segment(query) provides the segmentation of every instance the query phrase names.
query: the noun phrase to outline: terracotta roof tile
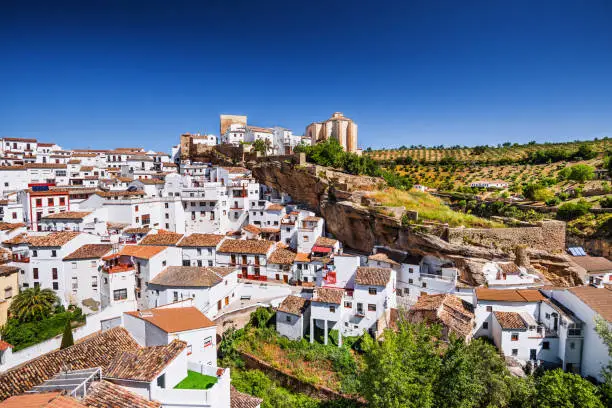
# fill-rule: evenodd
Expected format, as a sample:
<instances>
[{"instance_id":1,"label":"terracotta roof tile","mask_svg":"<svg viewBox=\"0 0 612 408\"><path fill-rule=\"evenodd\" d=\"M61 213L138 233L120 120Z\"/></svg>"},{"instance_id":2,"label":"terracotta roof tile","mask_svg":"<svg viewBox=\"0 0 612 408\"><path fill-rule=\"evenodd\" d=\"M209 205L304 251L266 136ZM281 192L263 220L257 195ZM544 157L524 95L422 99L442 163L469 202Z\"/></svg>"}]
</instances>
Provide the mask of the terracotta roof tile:
<instances>
[{"instance_id":1,"label":"terracotta roof tile","mask_svg":"<svg viewBox=\"0 0 612 408\"><path fill-rule=\"evenodd\" d=\"M597 288L590 286L584 286L580 287L576 287L567 289L576 296L608 322L612 322L612 290L608 288Z\"/></svg>"},{"instance_id":2,"label":"terracotta roof tile","mask_svg":"<svg viewBox=\"0 0 612 408\"><path fill-rule=\"evenodd\" d=\"M243 229L243 230L252 234L254 234L259 235L261 232L261 228L258 227L253 224L249 224L241 228Z\"/></svg>"},{"instance_id":3,"label":"terracotta roof tile","mask_svg":"<svg viewBox=\"0 0 612 408\"><path fill-rule=\"evenodd\" d=\"M116 327L81 341L72 346L62 350L56 350L33 359L24 364L0 374L0 400L22 393L56 375L64 366L72 370L101 367L104 374L106 368L118 353L139 349L139 345L128 333L123 327Z\"/></svg>"},{"instance_id":4,"label":"terracotta roof tile","mask_svg":"<svg viewBox=\"0 0 612 408\"><path fill-rule=\"evenodd\" d=\"M25 227L25 224L23 223L14 223L4 222L0 222L0 231L10 231L21 227Z\"/></svg>"},{"instance_id":5,"label":"terracotta roof tile","mask_svg":"<svg viewBox=\"0 0 612 408\"><path fill-rule=\"evenodd\" d=\"M149 234L142 239L139 244L142 245L156 245L175 246L183 236L183 234L165 231L160 231L156 234Z\"/></svg>"},{"instance_id":6,"label":"terracotta roof tile","mask_svg":"<svg viewBox=\"0 0 612 408\"><path fill-rule=\"evenodd\" d=\"M169 247L165 246L142 245L125 245L119 253L120 255L131 256L142 259L150 259L157 255Z\"/></svg>"},{"instance_id":7,"label":"terracotta roof tile","mask_svg":"<svg viewBox=\"0 0 612 408\"><path fill-rule=\"evenodd\" d=\"M475 292L476 294L477 300L507 302L537 302L546 299L537 289L526 289L522 290L514 289L500 289L476 288Z\"/></svg>"},{"instance_id":8,"label":"terracotta roof tile","mask_svg":"<svg viewBox=\"0 0 612 408\"><path fill-rule=\"evenodd\" d=\"M407 312L408 320L414 323L424 321L430 323L439 323L443 325L453 332L465 337L470 336L473 325L474 314L472 305L456 296L448 294L438 294L434 295L421 295L418 300Z\"/></svg>"},{"instance_id":9,"label":"terracotta roof tile","mask_svg":"<svg viewBox=\"0 0 612 408\"><path fill-rule=\"evenodd\" d=\"M87 259L99 259L113 249L111 244L85 244L70 254L63 258L64 261L72 260Z\"/></svg>"},{"instance_id":10,"label":"terracotta roof tile","mask_svg":"<svg viewBox=\"0 0 612 408\"><path fill-rule=\"evenodd\" d=\"M389 257L386 253L380 252L377 253L369 256L368 259L374 261L383 262L387 263L391 265L399 265L399 263Z\"/></svg>"},{"instance_id":11,"label":"terracotta roof tile","mask_svg":"<svg viewBox=\"0 0 612 408\"><path fill-rule=\"evenodd\" d=\"M48 392L44 393L37 393L25 394L14 396L0 403L0 408L86 408L86 405L79 403L76 399L64 396L59 392Z\"/></svg>"},{"instance_id":12,"label":"terracotta roof tile","mask_svg":"<svg viewBox=\"0 0 612 408\"><path fill-rule=\"evenodd\" d=\"M275 244L274 242L265 240L246 240L226 239L219 248L218 252L223 253L257 254L261 255L265 255Z\"/></svg>"},{"instance_id":13,"label":"terracotta roof tile","mask_svg":"<svg viewBox=\"0 0 612 408\"><path fill-rule=\"evenodd\" d=\"M318 237L314 244L317 246L330 247L334 247L338 241L335 239L324 237Z\"/></svg>"},{"instance_id":14,"label":"terracotta roof tile","mask_svg":"<svg viewBox=\"0 0 612 408\"><path fill-rule=\"evenodd\" d=\"M248 173L249 171L249 170L243 167L224 167L222 168L226 170L231 174L237 174Z\"/></svg>"},{"instance_id":15,"label":"terracotta roof tile","mask_svg":"<svg viewBox=\"0 0 612 408\"><path fill-rule=\"evenodd\" d=\"M308 253L300 253L298 252L294 260L296 262L310 262L310 254Z\"/></svg>"},{"instance_id":16,"label":"terracotta roof tile","mask_svg":"<svg viewBox=\"0 0 612 408\"><path fill-rule=\"evenodd\" d=\"M76 220L85 218L88 215L92 213L89 211L66 211L64 212L57 213L51 214L49 214L41 218L44 220L45 219L74 219Z\"/></svg>"},{"instance_id":17,"label":"terracotta roof tile","mask_svg":"<svg viewBox=\"0 0 612 408\"><path fill-rule=\"evenodd\" d=\"M154 346L133 350L119 352L103 373L106 379L120 379L149 382L154 380L170 362L171 362L188 346L185 342L177 340L173 340L170 344L162 346Z\"/></svg>"},{"instance_id":18,"label":"terracotta roof tile","mask_svg":"<svg viewBox=\"0 0 612 408\"><path fill-rule=\"evenodd\" d=\"M238 391L232 386L230 386L230 408L255 408L259 407L263 400Z\"/></svg>"},{"instance_id":19,"label":"terracotta roof tile","mask_svg":"<svg viewBox=\"0 0 612 408\"><path fill-rule=\"evenodd\" d=\"M122 191L96 191L96 194L100 196L105 198L118 197L123 197L144 196L145 192L141 190L131 191L124 190Z\"/></svg>"},{"instance_id":20,"label":"terracotta roof tile","mask_svg":"<svg viewBox=\"0 0 612 408\"><path fill-rule=\"evenodd\" d=\"M179 242L177 246L182 247L216 247L225 237L224 235L212 234L205 234L196 233L186 236Z\"/></svg>"},{"instance_id":21,"label":"terracotta roof tile","mask_svg":"<svg viewBox=\"0 0 612 408\"><path fill-rule=\"evenodd\" d=\"M284 206L279 204L270 204L266 209L266 211L282 211L284 208Z\"/></svg>"},{"instance_id":22,"label":"terracotta roof tile","mask_svg":"<svg viewBox=\"0 0 612 408\"><path fill-rule=\"evenodd\" d=\"M498 266L500 267L501 271L508 275L517 275L521 272L519 267L513 262L509 262L505 263L499 263Z\"/></svg>"},{"instance_id":23,"label":"terracotta roof tile","mask_svg":"<svg viewBox=\"0 0 612 408\"><path fill-rule=\"evenodd\" d=\"M29 243L30 236L26 233L22 233L2 242L3 244L8 245L16 245L25 244Z\"/></svg>"},{"instance_id":24,"label":"terracotta roof tile","mask_svg":"<svg viewBox=\"0 0 612 408\"><path fill-rule=\"evenodd\" d=\"M15 266L7 265L0 265L0 276L7 276L11 275L20 271L20 268Z\"/></svg>"},{"instance_id":25,"label":"terracotta roof tile","mask_svg":"<svg viewBox=\"0 0 612 408\"><path fill-rule=\"evenodd\" d=\"M510 330L511 329L527 329L527 325L521 317L519 313L513 312L505 312L497 311L493 314L500 325L502 329Z\"/></svg>"},{"instance_id":26,"label":"terracotta roof tile","mask_svg":"<svg viewBox=\"0 0 612 408\"><path fill-rule=\"evenodd\" d=\"M150 284L165 286L180 287L211 287L221 282L223 278L236 270L237 268L223 267L169 266L151 280Z\"/></svg>"},{"instance_id":27,"label":"terracotta roof tile","mask_svg":"<svg viewBox=\"0 0 612 408\"><path fill-rule=\"evenodd\" d=\"M391 268L369 267L358 267L355 279L355 283L360 285L381 286L386 286L389 282L391 278L392 272Z\"/></svg>"},{"instance_id":28,"label":"terracotta roof tile","mask_svg":"<svg viewBox=\"0 0 612 408\"><path fill-rule=\"evenodd\" d=\"M315 302L324 303L341 304L344 292L344 290L338 288L320 287L315 290L314 297L312 301Z\"/></svg>"},{"instance_id":29,"label":"terracotta roof tile","mask_svg":"<svg viewBox=\"0 0 612 408\"><path fill-rule=\"evenodd\" d=\"M584 256L578 256L576 257L571 257L571 260L587 271L587 273L595 273L612 272L612 262L606 258L602 257Z\"/></svg>"},{"instance_id":30,"label":"terracotta roof tile","mask_svg":"<svg viewBox=\"0 0 612 408\"><path fill-rule=\"evenodd\" d=\"M149 227L133 227L131 228L126 228L124 231L123 229L123 233L130 234L146 234L151 231Z\"/></svg>"},{"instance_id":31,"label":"terracotta roof tile","mask_svg":"<svg viewBox=\"0 0 612 408\"><path fill-rule=\"evenodd\" d=\"M299 316L303 314L310 304L309 300L298 296L289 295L282 301L278 308L278 312L279 311Z\"/></svg>"},{"instance_id":32,"label":"terracotta roof tile","mask_svg":"<svg viewBox=\"0 0 612 408\"><path fill-rule=\"evenodd\" d=\"M60 247L66 244L73 239L79 236L80 232L53 232L46 235L40 236L30 236L28 239L30 247Z\"/></svg>"},{"instance_id":33,"label":"terracotta roof tile","mask_svg":"<svg viewBox=\"0 0 612 408\"><path fill-rule=\"evenodd\" d=\"M289 265L293 264L297 254L290 250L282 248L278 248L271 254L268 260L268 263L274 264Z\"/></svg>"},{"instance_id":34,"label":"terracotta roof tile","mask_svg":"<svg viewBox=\"0 0 612 408\"><path fill-rule=\"evenodd\" d=\"M301 221L308 222L317 222L321 220L322 219L321 217L311 216L307 216Z\"/></svg>"},{"instance_id":35,"label":"terracotta roof tile","mask_svg":"<svg viewBox=\"0 0 612 408\"><path fill-rule=\"evenodd\" d=\"M92 385L88 390L87 395L81 402L92 408L161 408L161 403L149 400L120 386L108 381L101 381Z\"/></svg>"},{"instance_id":36,"label":"terracotta roof tile","mask_svg":"<svg viewBox=\"0 0 612 408\"><path fill-rule=\"evenodd\" d=\"M165 308L158 308L141 311L137 311L125 312L129 315L148 322L154 325L167 333L174 333L203 328L212 327L216 325L201 312L201 311L194 307L167 307Z\"/></svg>"}]
</instances>

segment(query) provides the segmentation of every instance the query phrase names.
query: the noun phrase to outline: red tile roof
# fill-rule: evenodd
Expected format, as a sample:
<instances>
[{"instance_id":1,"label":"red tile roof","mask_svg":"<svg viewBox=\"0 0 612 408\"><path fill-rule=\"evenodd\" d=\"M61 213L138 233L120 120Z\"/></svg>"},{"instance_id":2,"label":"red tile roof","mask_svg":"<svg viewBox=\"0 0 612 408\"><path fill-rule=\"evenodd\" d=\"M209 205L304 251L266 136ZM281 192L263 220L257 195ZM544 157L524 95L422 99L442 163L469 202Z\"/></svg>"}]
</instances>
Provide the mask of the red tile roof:
<instances>
[{"instance_id":1,"label":"red tile roof","mask_svg":"<svg viewBox=\"0 0 612 408\"><path fill-rule=\"evenodd\" d=\"M186 236L179 242L177 246L182 247L216 247L225 237L224 235L212 234L205 234L196 233Z\"/></svg>"},{"instance_id":2,"label":"red tile roof","mask_svg":"<svg viewBox=\"0 0 612 408\"><path fill-rule=\"evenodd\" d=\"M184 287L211 287L221 282L223 278L236 270L236 268L224 267L207 267L185 266L169 266L151 280L150 284L165 286Z\"/></svg>"},{"instance_id":3,"label":"red tile roof","mask_svg":"<svg viewBox=\"0 0 612 408\"><path fill-rule=\"evenodd\" d=\"M161 403L149 400L120 386L108 381L101 381L92 385L88 390L87 395L81 402L92 408L157 408L161 407Z\"/></svg>"},{"instance_id":4,"label":"red tile roof","mask_svg":"<svg viewBox=\"0 0 612 408\"><path fill-rule=\"evenodd\" d=\"M86 408L86 405L81 404L74 398L64 396L59 392L48 392L44 393L38 393L24 394L12 397L0 403L0 408Z\"/></svg>"},{"instance_id":5,"label":"red tile roof","mask_svg":"<svg viewBox=\"0 0 612 408\"><path fill-rule=\"evenodd\" d=\"M150 259L159 254L163 251L168 248L167 246L139 245L125 245L119 253L120 255L131 256L138 258L145 259Z\"/></svg>"},{"instance_id":6,"label":"red tile roof","mask_svg":"<svg viewBox=\"0 0 612 408\"><path fill-rule=\"evenodd\" d=\"M590 286L583 286L581 287L576 287L568 289L568 290L581 300L594 311L600 315L601 317L609 322L612 322L612 290L607 287L603 288L597 288Z\"/></svg>"},{"instance_id":7,"label":"red tile roof","mask_svg":"<svg viewBox=\"0 0 612 408\"><path fill-rule=\"evenodd\" d=\"M358 267L355 279L355 283L360 285L379 286L386 286L389 282L391 278L392 271L390 268L370 267Z\"/></svg>"},{"instance_id":8,"label":"red tile roof","mask_svg":"<svg viewBox=\"0 0 612 408\"><path fill-rule=\"evenodd\" d=\"M112 250L112 244L87 244L82 246L70 254L63 258L64 261L68 261L84 259L99 259Z\"/></svg>"},{"instance_id":9,"label":"red tile roof","mask_svg":"<svg viewBox=\"0 0 612 408\"><path fill-rule=\"evenodd\" d=\"M537 289L526 289L522 290L514 289L500 289L476 288L475 292L478 301L484 300L485 301L514 302L537 302L546 299Z\"/></svg>"},{"instance_id":10,"label":"red tile roof","mask_svg":"<svg viewBox=\"0 0 612 408\"><path fill-rule=\"evenodd\" d=\"M282 301L277 310L283 312L299 316L303 314L308 307L310 303L310 301L304 298L297 296L289 295Z\"/></svg>"},{"instance_id":11,"label":"red tile roof","mask_svg":"<svg viewBox=\"0 0 612 408\"><path fill-rule=\"evenodd\" d=\"M223 253L257 254L261 255L265 255L275 244L274 242L265 240L246 240L226 239L219 248L218 252Z\"/></svg>"},{"instance_id":12,"label":"red tile roof","mask_svg":"<svg viewBox=\"0 0 612 408\"><path fill-rule=\"evenodd\" d=\"M174 333L211 327L216 325L210 320L198 309L194 307L167 307L165 308L158 308L141 311L125 312L129 315L146 321L154 325L167 333Z\"/></svg>"},{"instance_id":13,"label":"red tile roof","mask_svg":"<svg viewBox=\"0 0 612 408\"><path fill-rule=\"evenodd\" d=\"M314 297L312 301L315 302L324 303L341 304L344 291L344 289L323 287L318 287L315 291Z\"/></svg>"},{"instance_id":14,"label":"red tile roof","mask_svg":"<svg viewBox=\"0 0 612 408\"><path fill-rule=\"evenodd\" d=\"M519 313L513 312L505 312L497 311L493 314L500 325L502 329L511 330L509 329L523 330L527 329L527 325L521 317Z\"/></svg>"},{"instance_id":15,"label":"red tile roof","mask_svg":"<svg viewBox=\"0 0 612 408\"><path fill-rule=\"evenodd\" d=\"M184 236L182 234L160 230L157 234L149 234L142 239L139 243L141 245L156 245L173 246L177 244L179 240Z\"/></svg>"},{"instance_id":16,"label":"red tile roof","mask_svg":"<svg viewBox=\"0 0 612 408\"><path fill-rule=\"evenodd\" d=\"M187 347L187 343L177 340L173 340L170 344L162 346L154 346L118 353L105 371L103 371L105 378L112 379L120 379L149 382L154 380L163 370L170 363Z\"/></svg>"},{"instance_id":17,"label":"red tile roof","mask_svg":"<svg viewBox=\"0 0 612 408\"><path fill-rule=\"evenodd\" d=\"M60 247L66 244L73 239L79 236L80 232L53 232L46 235L38 236L29 236L28 240L30 247Z\"/></svg>"}]
</instances>

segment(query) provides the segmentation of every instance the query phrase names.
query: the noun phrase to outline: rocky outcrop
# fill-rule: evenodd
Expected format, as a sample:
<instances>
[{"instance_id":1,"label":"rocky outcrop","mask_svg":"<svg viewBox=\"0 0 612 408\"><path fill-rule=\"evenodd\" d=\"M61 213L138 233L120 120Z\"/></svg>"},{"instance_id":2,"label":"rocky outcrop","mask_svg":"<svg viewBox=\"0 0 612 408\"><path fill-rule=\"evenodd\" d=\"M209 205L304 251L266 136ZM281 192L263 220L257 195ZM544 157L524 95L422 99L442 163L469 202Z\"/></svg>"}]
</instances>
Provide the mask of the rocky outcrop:
<instances>
[{"instance_id":1,"label":"rocky outcrop","mask_svg":"<svg viewBox=\"0 0 612 408\"><path fill-rule=\"evenodd\" d=\"M413 226L403 226L401 220L402 211L384 207L370 201L366 192L385 187L381 179L351 175L310 164L295 165L292 161L269 160L247 163L255 178L261 183L288 194L297 202L301 203L324 217L327 230L349 248L370 254L375 244L417 255L433 255L453 260L462 272L464 280L473 285L483 284L482 265L491 260L516 260L515 248L521 244L527 243L530 247L520 251L519 262L529 262L557 285L565 285L580 281L580 276L572 267L568 257L560 253L555 254L542 249L553 247L557 250L564 245L564 224L556 222L527 230L516 228L506 228L496 231L483 229L473 230L467 228L451 229L443 227ZM563 237L551 237L550 233L559 234L560 230ZM505 245L496 245L496 238Z\"/></svg>"}]
</instances>

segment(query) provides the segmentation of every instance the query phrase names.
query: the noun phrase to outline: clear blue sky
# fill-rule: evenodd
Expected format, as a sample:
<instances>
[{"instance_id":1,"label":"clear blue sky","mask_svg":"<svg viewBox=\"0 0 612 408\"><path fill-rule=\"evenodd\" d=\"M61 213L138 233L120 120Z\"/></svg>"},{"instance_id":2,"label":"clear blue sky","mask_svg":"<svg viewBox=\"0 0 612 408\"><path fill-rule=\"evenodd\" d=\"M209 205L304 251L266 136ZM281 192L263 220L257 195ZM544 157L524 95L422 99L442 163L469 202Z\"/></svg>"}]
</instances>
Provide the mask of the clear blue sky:
<instances>
[{"instance_id":1,"label":"clear blue sky","mask_svg":"<svg viewBox=\"0 0 612 408\"><path fill-rule=\"evenodd\" d=\"M34 2L14 0L0 4L0 136L35 137L44 141L55 141L68 148L138 145L167 151L183 131L218 132L219 113L248 114L250 124L262 126L282 125L301 135L309 122L326 119L333 111L341 111L359 123L359 145L377 147L417 144L438 145L567 140L612 136L612 4L609 0L357 1L166 1L56 1Z\"/></svg>"}]
</instances>

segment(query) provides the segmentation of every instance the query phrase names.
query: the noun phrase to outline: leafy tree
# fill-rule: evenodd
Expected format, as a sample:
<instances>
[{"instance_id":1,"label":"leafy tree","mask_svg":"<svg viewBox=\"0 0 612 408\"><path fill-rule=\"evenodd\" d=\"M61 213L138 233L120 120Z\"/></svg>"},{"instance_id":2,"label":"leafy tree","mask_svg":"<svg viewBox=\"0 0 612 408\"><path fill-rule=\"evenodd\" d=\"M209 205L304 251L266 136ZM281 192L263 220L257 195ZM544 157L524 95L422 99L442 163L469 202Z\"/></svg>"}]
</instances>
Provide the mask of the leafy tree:
<instances>
[{"instance_id":1,"label":"leafy tree","mask_svg":"<svg viewBox=\"0 0 612 408\"><path fill-rule=\"evenodd\" d=\"M37 285L36 287L26 289L18 294L14 299L9 309L10 314L21 322L26 322L40 320L48 317L52 314L55 305L59 300L54 292L50 289L41 289Z\"/></svg>"},{"instance_id":2,"label":"leafy tree","mask_svg":"<svg viewBox=\"0 0 612 408\"><path fill-rule=\"evenodd\" d=\"M598 316L595 321L595 330L600 337L607 348L609 357L608 364L602 369L602 373L604 380L600 387L602 399L607 406L612 406L612 329L607 321Z\"/></svg>"},{"instance_id":3,"label":"leafy tree","mask_svg":"<svg viewBox=\"0 0 612 408\"><path fill-rule=\"evenodd\" d=\"M256 152L260 152L263 155L267 155L267 151L269 143L269 140L258 139L253 142L253 148Z\"/></svg>"},{"instance_id":4,"label":"leafy tree","mask_svg":"<svg viewBox=\"0 0 612 408\"><path fill-rule=\"evenodd\" d=\"M568 177L569 180L572 180L582 182L593 179L594 177L594 167L584 164L577 164L570 167L571 172Z\"/></svg>"},{"instance_id":5,"label":"leafy tree","mask_svg":"<svg viewBox=\"0 0 612 408\"><path fill-rule=\"evenodd\" d=\"M572 220L581 216L587 214L592 204L581 198L579 202L568 202L563 204L558 208L557 213L557 218L563 220L567 221Z\"/></svg>"},{"instance_id":6,"label":"leafy tree","mask_svg":"<svg viewBox=\"0 0 612 408\"><path fill-rule=\"evenodd\" d=\"M249 323L252 326L256 328L262 328L266 327L274 315L274 313L271 309L264 307L258 307L255 311L251 313Z\"/></svg>"},{"instance_id":7,"label":"leafy tree","mask_svg":"<svg viewBox=\"0 0 612 408\"><path fill-rule=\"evenodd\" d=\"M543 408L603 408L604 406L598 397L597 392L597 388L592 384L578 375L570 373L566 373L559 369L555 369L544 373L537 381L537 385L536 406Z\"/></svg>"},{"instance_id":8,"label":"leafy tree","mask_svg":"<svg viewBox=\"0 0 612 408\"><path fill-rule=\"evenodd\" d=\"M612 208L612 196L607 196L609 197L602 198L600 201L600 206L603 208Z\"/></svg>"},{"instance_id":9,"label":"leafy tree","mask_svg":"<svg viewBox=\"0 0 612 408\"><path fill-rule=\"evenodd\" d=\"M367 336L363 339L364 358L365 368L361 377L362 394L372 407L385 408L414 407L421 407L425 408L434 406L434 383L438 375L440 367L439 349L440 328L436 326L428 327L423 324L415 325L400 323L398 331L386 330L384 334L384 341L378 342Z\"/></svg>"},{"instance_id":10,"label":"leafy tree","mask_svg":"<svg viewBox=\"0 0 612 408\"><path fill-rule=\"evenodd\" d=\"M62 340L61 344L60 349L64 349L73 345L74 345L74 341L72 331L71 323L70 319L67 319L63 334Z\"/></svg>"}]
</instances>

